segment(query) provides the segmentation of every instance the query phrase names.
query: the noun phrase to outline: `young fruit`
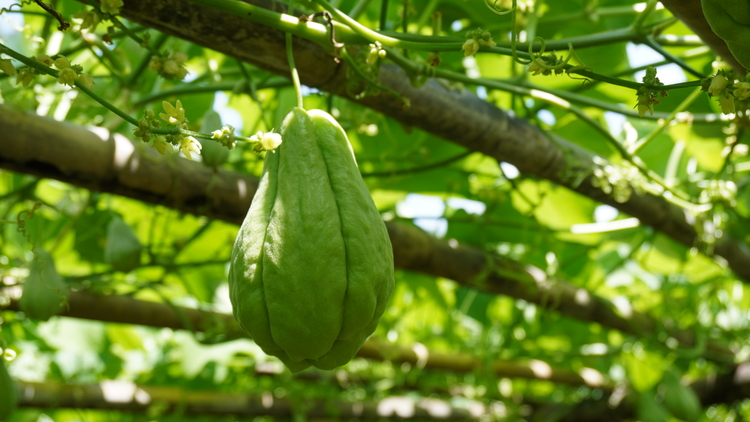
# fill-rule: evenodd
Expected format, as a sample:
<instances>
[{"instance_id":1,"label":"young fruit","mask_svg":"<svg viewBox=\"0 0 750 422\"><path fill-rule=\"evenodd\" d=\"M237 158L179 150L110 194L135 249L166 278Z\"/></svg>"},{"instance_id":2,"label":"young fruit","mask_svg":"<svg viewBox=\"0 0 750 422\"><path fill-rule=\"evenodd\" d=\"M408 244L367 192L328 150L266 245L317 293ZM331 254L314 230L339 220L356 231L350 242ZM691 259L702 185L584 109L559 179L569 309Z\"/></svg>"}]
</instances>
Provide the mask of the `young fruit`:
<instances>
[{"instance_id":1,"label":"young fruit","mask_svg":"<svg viewBox=\"0 0 750 422\"><path fill-rule=\"evenodd\" d=\"M105 261L118 271L129 272L140 265L142 247L138 239L129 226L118 215L114 215L108 224L107 233L107 239L104 254Z\"/></svg>"},{"instance_id":2,"label":"young fruit","mask_svg":"<svg viewBox=\"0 0 750 422\"><path fill-rule=\"evenodd\" d=\"M275 152L268 152L258 191L234 245L229 275L230 292L235 318L265 352L278 357L294 372L312 365L322 369L332 369L349 361L376 327L392 291L394 282L392 249L385 226L358 171L351 147L344 131L332 117L323 111L294 108L285 118L281 128L282 144Z\"/></svg>"},{"instance_id":3,"label":"young fruit","mask_svg":"<svg viewBox=\"0 0 750 422\"><path fill-rule=\"evenodd\" d=\"M3 357L2 349L0 349L0 422L7 421L16 408L17 404L17 395L15 386L9 375L5 366L5 360Z\"/></svg>"},{"instance_id":4,"label":"young fruit","mask_svg":"<svg viewBox=\"0 0 750 422\"><path fill-rule=\"evenodd\" d=\"M23 286L23 294L19 301L20 308L28 317L34 319L47 320L61 311L68 297L68 288L56 271L54 261L48 252L37 247L29 269L29 275L25 280Z\"/></svg>"}]
</instances>

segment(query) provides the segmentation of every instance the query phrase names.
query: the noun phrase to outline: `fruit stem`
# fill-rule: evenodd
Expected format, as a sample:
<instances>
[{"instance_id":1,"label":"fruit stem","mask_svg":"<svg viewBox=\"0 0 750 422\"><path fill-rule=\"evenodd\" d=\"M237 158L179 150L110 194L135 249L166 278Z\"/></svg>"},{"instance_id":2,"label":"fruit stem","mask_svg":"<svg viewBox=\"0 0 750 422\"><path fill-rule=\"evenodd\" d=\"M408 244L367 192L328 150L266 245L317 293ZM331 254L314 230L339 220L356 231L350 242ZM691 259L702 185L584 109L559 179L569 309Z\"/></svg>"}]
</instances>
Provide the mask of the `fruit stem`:
<instances>
[{"instance_id":1,"label":"fruit stem","mask_svg":"<svg viewBox=\"0 0 750 422\"><path fill-rule=\"evenodd\" d=\"M303 108L303 101L299 76L293 57L292 35L290 32L286 32L285 36L287 53L289 65L291 72L291 77L295 90L297 98L297 107ZM294 0L289 0L287 14L293 16L294 8Z\"/></svg>"}]
</instances>

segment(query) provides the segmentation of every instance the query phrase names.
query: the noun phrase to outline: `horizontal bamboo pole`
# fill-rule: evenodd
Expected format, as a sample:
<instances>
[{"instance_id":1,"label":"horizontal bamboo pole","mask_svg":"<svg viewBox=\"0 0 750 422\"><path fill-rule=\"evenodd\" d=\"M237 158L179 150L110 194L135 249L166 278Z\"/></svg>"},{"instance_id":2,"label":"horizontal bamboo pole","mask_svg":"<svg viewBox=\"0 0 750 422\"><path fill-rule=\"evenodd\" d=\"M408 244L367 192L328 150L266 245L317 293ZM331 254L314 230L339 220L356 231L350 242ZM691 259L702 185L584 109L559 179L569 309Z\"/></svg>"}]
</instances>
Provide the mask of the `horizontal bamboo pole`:
<instances>
[{"instance_id":1,"label":"horizontal bamboo pole","mask_svg":"<svg viewBox=\"0 0 750 422\"><path fill-rule=\"evenodd\" d=\"M127 381L105 381L95 384L75 384L15 382L19 393L19 405L23 408L40 408L49 409L62 408L141 412L146 412L156 403L168 414L228 416L246 417L265 416L288 418L303 415L309 418L376 420L389 419L414 420L475 420L487 414L488 410L480 402L471 402L470 406L459 407L442 400L430 398L418 398L393 396L379 401L357 402L335 401L305 398L277 398L269 391L257 394L222 393L213 391L189 391L171 387L138 385Z\"/></svg>"},{"instance_id":2,"label":"horizontal bamboo pole","mask_svg":"<svg viewBox=\"0 0 750 422\"><path fill-rule=\"evenodd\" d=\"M162 303L137 300L128 296L110 295L103 296L84 292L70 291L67 308L60 316L114 323L130 324L161 328L180 329L206 333L214 341L224 341L248 336L235 321L232 315L183 307ZM578 372L553 367L540 360L514 361L496 361L488 365L473 355L437 353L432 352L422 345L418 344L411 348L403 348L367 340L356 356L378 361L389 361L399 364L408 363L415 367L463 373L475 371L490 371L499 377L535 379L564 384L608 389L609 385L605 376L592 368L583 368ZM20 289L8 288L4 290L11 300L1 310L20 311L19 303Z\"/></svg>"}]
</instances>

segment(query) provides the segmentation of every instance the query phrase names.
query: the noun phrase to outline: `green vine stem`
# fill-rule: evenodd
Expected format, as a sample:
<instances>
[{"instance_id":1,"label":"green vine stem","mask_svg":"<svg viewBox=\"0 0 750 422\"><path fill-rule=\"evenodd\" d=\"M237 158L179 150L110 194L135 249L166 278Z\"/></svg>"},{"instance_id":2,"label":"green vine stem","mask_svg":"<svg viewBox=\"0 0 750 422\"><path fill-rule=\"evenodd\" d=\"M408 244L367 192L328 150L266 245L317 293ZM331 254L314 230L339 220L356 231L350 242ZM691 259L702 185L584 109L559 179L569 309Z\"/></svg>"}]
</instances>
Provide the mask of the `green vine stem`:
<instances>
[{"instance_id":1,"label":"green vine stem","mask_svg":"<svg viewBox=\"0 0 750 422\"><path fill-rule=\"evenodd\" d=\"M480 85L492 89L496 89L517 95L526 96L531 96L531 92L547 94L570 102L614 112L632 117L650 120L656 120L669 117L669 113L657 112L652 116L648 115L641 118L636 110L621 107L604 101L561 90L540 87L527 83L522 86L516 81L504 81L481 78L471 78L461 73L436 68L430 70L432 76L471 85ZM386 49L388 58L411 74L416 75L425 74L425 66L405 58L391 49ZM690 120L696 122L715 122L720 123L729 119L720 114L696 114L690 116ZM700 86L700 81L668 85L659 88L665 90L685 88L694 88ZM587 75L588 72L582 71L578 74ZM638 86L643 84L633 82L632 84Z\"/></svg>"},{"instance_id":2,"label":"green vine stem","mask_svg":"<svg viewBox=\"0 0 750 422\"><path fill-rule=\"evenodd\" d=\"M662 177L649 169L645 165L638 157L634 156L604 127L581 110L573 105L568 101L548 91L527 88L521 86L501 83L497 81L487 81L488 83L483 85L529 97L555 105L571 112L602 134L610 145L626 160L636 167L647 178L660 186L672 195L664 195L665 199L683 208L696 212L701 205L692 203L690 197L683 192L677 191L664 181ZM467 76L438 69L434 69L435 75L439 77L449 76L460 82L473 85L477 84L477 79L472 79ZM397 62L403 67L418 72L419 66L393 51L389 50L388 57Z\"/></svg>"},{"instance_id":3,"label":"green vine stem","mask_svg":"<svg viewBox=\"0 0 750 422\"><path fill-rule=\"evenodd\" d=\"M381 31L386 29L387 21L388 8L389 4L389 0L381 0L381 7L379 19L379 28Z\"/></svg>"},{"instance_id":4,"label":"green vine stem","mask_svg":"<svg viewBox=\"0 0 750 422\"><path fill-rule=\"evenodd\" d=\"M303 108L303 99L301 89L301 85L298 72L294 62L293 51L293 45L292 34L286 31L285 36L286 48L287 56L291 74L291 78L295 89L297 101L297 107ZM294 0L289 0L287 12L293 15L294 9Z\"/></svg>"},{"instance_id":5,"label":"green vine stem","mask_svg":"<svg viewBox=\"0 0 750 422\"><path fill-rule=\"evenodd\" d=\"M689 73L698 78L701 79L705 78L705 75L690 66L678 57L674 55L665 49L654 40L652 36L647 36L644 41L645 44L655 51L663 56L667 59L676 64Z\"/></svg>"},{"instance_id":6,"label":"green vine stem","mask_svg":"<svg viewBox=\"0 0 750 422\"><path fill-rule=\"evenodd\" d=\"M652 15L656 8L658 1L656 0L648 0L645 9L637 15L635 20L632 25L633 28L640 31L644 29L645 25L645 21Z\"/></svg>"},{"instance_id":7,"label":"green vine stem","mask_svg":"<svg viewBox=\"0 0 750 422\"><path fill-rule=\"evenodd\" d=\"M337 41L352 44L367 44L377 41L386 47L432 52L460 52L464 40L448 37L436 37L413 34L393 33L386 34L369 29L323 0L313 0L344 24L334 21ZM330 41L330 35L324 25L313 22L301 22L291 15L278 13L246 3L229 0L186 0L193 3L223 11L315 42L331 53L334 49ZM642 36L634 28L629 27L606 32L550 41L546 43L546 48L553 50L568 49L569 42L578 48L598 46L615 42L637 41ZM570 72L587 78L637 90L643 84L610 77L581 69L575 69ZM495 47L481 46L480 51L512 56L512 43L499 43ZM519 43L515 46L519 49L528 49L530 43ZM518 57L529 60L528 53L517 52Z\"/></svg>"},{"instance_id":8,"label":"green vine stem","mask_svg":"<svg viewBox=\"0 0 750 422\"><path fill-rule=\"evenodd\" d=\"M364 12L369 5L371 1L372 0L358 0L358 1L351 10L348 14L353 18L356 19Z\"/></svg>"},{"instance_id":9,"label":"green vine stem","mask_svg":"<svg viewBox=\"0 0 750 422\"><path fill-rule=\"evenodd\" d=\"M126 113L77 81L76 80L75 86L94 100L127 122L137 127L139 126L139 120ZM0 52L21 62L37 71L58 78L58 71L23 55L15 51L0 43ZM183 134L204 139L213 139L211 134L205 134L174 127L176 128L148 128L151 133L163 135L170 135ZM257 142L246 137L235 136L234 139L246 142Z\"/></svg>"}]
</instances>

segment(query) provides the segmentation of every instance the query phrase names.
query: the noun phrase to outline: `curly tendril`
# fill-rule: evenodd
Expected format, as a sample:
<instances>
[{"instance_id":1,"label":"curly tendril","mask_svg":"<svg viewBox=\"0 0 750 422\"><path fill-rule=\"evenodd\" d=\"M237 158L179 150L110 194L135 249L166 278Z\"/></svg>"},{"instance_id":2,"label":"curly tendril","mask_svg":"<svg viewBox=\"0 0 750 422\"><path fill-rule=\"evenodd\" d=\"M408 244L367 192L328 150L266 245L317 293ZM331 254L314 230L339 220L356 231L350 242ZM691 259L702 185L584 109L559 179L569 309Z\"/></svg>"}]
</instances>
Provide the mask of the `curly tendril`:
<instances>
[{"instance_id":1,"label":"curly tendril","mask_svg":"<svg viewBox=\"0 0 750 422\"><path fill-rule=\"evenodd\" d=\"M531 58L530 62L539 69L543 69L551 71L556 71L564 69L566 74L573 79L582 79L587 82L588 78L576 78L571 75L572 72L583 70L592 70L592 68L585 65L581 59L579 58L574 50L572 43L568 43L569 48L567 57L563 59L558 60L553 64L547 64L544 59L544 54L546 47L546 43L544 39L540 37L535 37L533 41L529 44L528 53ZM541 44L541 48L538 54L535 55L533 51L533 46L538 40ZM576 59L580 64L574 66L569 64L571 59ZM566 66L571 66L567 68Z\"/></svg>"},{"instance_id":2,"label":"curly tendril","mask_svg":"<svg viewBox=\"0 0 750 422\"><path fill-rule=\"evenodd\" d=\"M35 2L33 1L35 0L23 0L19 3L14 3L8 6L9 7L4 7L0 8L0 15L1 15L7 12L20 11L21 11L23 6L25 5L29 5Z\"/></svg>"},{"instance_id":3,"label":"curly tendril","mask_svg":"<svg viewBox=\"0 0 750 422\"><path fill-rule=\"evenodd\" d=\"M18 213L17 218L17 231L23 236L32 247L33 252L37 244L31 240L32 235L26 231L26 223L34 217L34 214L38 208L40 208L42 204L41 202L36 202L30 210L23 210Z\"/></svg>"},{"instance_id":4,"label":"curly tendril","mask_svg":"<svg viewBox=\"0 0 750 422\"><path fill-rule=\"evenodd\" d=\"M66 20L63 17L59 12L57 12L51 4L47 4L40 0L22 0L18 3L14 3L6 7L0 8L0 15L1 15L7 12L22 11L23 6L29 5L33 3L37 4L40 7L55 18L60 24L57 30L64 31L70 27L70 23Z\"/></svg>"}]
</instances>

